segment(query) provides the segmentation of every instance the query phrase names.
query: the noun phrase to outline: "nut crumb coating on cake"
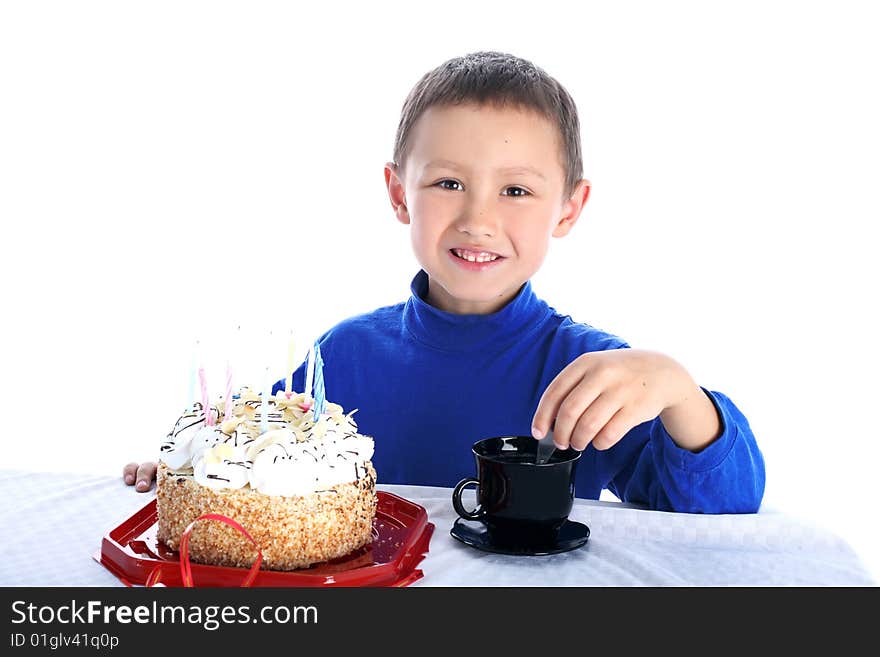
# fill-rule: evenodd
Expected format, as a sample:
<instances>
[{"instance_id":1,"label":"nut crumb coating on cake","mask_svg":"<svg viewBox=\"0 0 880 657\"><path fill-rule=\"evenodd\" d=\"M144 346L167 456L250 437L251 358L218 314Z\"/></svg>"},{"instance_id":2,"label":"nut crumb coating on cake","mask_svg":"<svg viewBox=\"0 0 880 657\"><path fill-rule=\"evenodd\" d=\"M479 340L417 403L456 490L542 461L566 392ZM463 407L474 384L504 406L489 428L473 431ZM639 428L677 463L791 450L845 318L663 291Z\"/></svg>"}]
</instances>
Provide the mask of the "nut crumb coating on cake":
<instances>
[{"instance_id":1,"label":"nut crumb coating on cake","mask_svg":"<svg viewBox=\"0 0 880 657\"><path fill-rule=\"evenodd\" d=\"M189 475L173 472L162 462L158 467L157 486L158 538L174 550L178 548L182 534L191 522L204 513L222 514L241 524L257 542L263 555L261 568L271 570L294 570L343 556L371 542L373 538L373 520L376 514L377 498L375 490L376 474L371 462L366 461L366 475L354 482L338 484L327 490L291 497L264 494L249 488L213 490L198 483ZM256 557L256 549L244 535L224 523L203 519L196 524L190 535L189 554L193 562L232 567L250 567Z\"/></svg>"}]
</instances>

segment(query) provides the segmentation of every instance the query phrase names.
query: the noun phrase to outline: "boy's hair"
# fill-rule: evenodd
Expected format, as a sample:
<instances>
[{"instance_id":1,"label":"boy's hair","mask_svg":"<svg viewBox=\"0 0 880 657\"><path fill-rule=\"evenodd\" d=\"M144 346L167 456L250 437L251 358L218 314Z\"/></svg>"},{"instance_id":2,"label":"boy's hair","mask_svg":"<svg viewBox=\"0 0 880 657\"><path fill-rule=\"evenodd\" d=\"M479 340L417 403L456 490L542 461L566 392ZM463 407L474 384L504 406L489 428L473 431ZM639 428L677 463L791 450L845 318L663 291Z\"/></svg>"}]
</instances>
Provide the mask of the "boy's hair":
<instances>
[{"instance_id":1,"label":"boy's hair","mask_svg":"<svg viewBox=\"0 0 880 657\"><path fill-rule=\"evenodd\" d=\"M564 87L546 72L528 61L509 54L491 51L481 51L448 60L422 77L410 92L403 106L394 147L394 163L402 169L411 148L409 141L412 128L420 116L430 107L465 104L490 105L497 108L511 107L534 111L558 127L561 144L561 159L565 173L564 198L571 196L583 174L579 121L575 103Z\"/></svg>"}]
</instances>

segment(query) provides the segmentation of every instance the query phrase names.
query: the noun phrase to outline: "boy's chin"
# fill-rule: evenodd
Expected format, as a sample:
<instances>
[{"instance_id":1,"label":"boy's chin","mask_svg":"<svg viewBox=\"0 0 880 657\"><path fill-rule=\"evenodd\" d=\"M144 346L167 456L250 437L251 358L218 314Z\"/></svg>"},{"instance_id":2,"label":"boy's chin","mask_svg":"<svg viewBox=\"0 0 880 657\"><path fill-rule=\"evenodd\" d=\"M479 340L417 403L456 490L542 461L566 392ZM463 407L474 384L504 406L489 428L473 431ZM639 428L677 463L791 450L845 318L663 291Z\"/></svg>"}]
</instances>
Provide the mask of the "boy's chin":
<instances>
[{"instance_id":1,"label":"boy's chin","mask_svg":"<svg viewBox=\"0 0 880 657\"><path fill-rule=\"evenodd\" d=\"M486 314L494 312L500 309L516 296L523 283L508 288L502 287L495 289L485 289L474 290L472 285L464 286L437 286L441 289L429 293L429 299L433 301L436 306L458 313L475 313Z\"/></svg>"}]
</instances>

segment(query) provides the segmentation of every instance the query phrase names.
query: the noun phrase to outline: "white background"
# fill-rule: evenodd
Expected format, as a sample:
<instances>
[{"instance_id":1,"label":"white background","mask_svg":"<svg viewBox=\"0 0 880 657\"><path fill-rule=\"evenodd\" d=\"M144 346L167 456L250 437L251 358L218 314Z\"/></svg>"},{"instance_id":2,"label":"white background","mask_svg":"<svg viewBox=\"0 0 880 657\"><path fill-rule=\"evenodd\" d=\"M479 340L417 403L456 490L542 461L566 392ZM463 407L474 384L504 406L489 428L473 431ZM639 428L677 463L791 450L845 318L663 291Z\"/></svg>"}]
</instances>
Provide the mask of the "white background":
<instances>
[{"instance_id":1,"label":"white background","mask_svg":"<svg viewBox=\"0 0 880 657\"><path fill-rule=\"evenodd\" d=\"M803 516L844 536L880 578L880 552L875 505L879 449L876 413L878 388L876 223L880 220L880 105L877 94L878 26L865 2L440 2L326 3L178 2L8 2L0 5L0 203L3 285L2 392L6 410L2 468L117 473L127 460L151 458L188 395L194 340L200 337L212 388L222 387L226 355L236 355L236 375L259 386L266 363L283 375L288 331L293 330L299 359L316 335L344 317L403 300L416 267L405 228L394 220L383 182L403 101L418 78L447 59L478 50L503 50L531 60L562 82L580 107L585 169L594 191L573 234L555 242L533 286L555 308L644 347L665 351L683 363L703 386L727 393L748 416L768 464L765 506ZM237 352L232 337L238 325L244 346Z\"/></svg>"}]
</instances>

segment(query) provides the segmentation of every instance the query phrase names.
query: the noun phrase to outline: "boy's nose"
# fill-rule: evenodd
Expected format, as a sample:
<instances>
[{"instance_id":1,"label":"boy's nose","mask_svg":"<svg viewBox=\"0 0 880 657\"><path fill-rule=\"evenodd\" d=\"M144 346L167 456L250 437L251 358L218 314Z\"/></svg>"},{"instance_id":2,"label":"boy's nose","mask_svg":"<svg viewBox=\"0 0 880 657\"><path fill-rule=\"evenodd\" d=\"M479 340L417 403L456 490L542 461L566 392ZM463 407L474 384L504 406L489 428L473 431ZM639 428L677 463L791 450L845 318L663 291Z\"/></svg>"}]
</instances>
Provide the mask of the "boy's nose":
<instances>
[{"instance_id":1,"label":"boy's nose","mask_svg":"<svg viewBox=\"0 0 880 657\"><path fill-rule=\"evenodd\" d=\"M498 231L497 221L490 212L483 210L475 210L464 213L455 224L459 231L475 237L494 236Z\"/></svg>"}]
</instances>

